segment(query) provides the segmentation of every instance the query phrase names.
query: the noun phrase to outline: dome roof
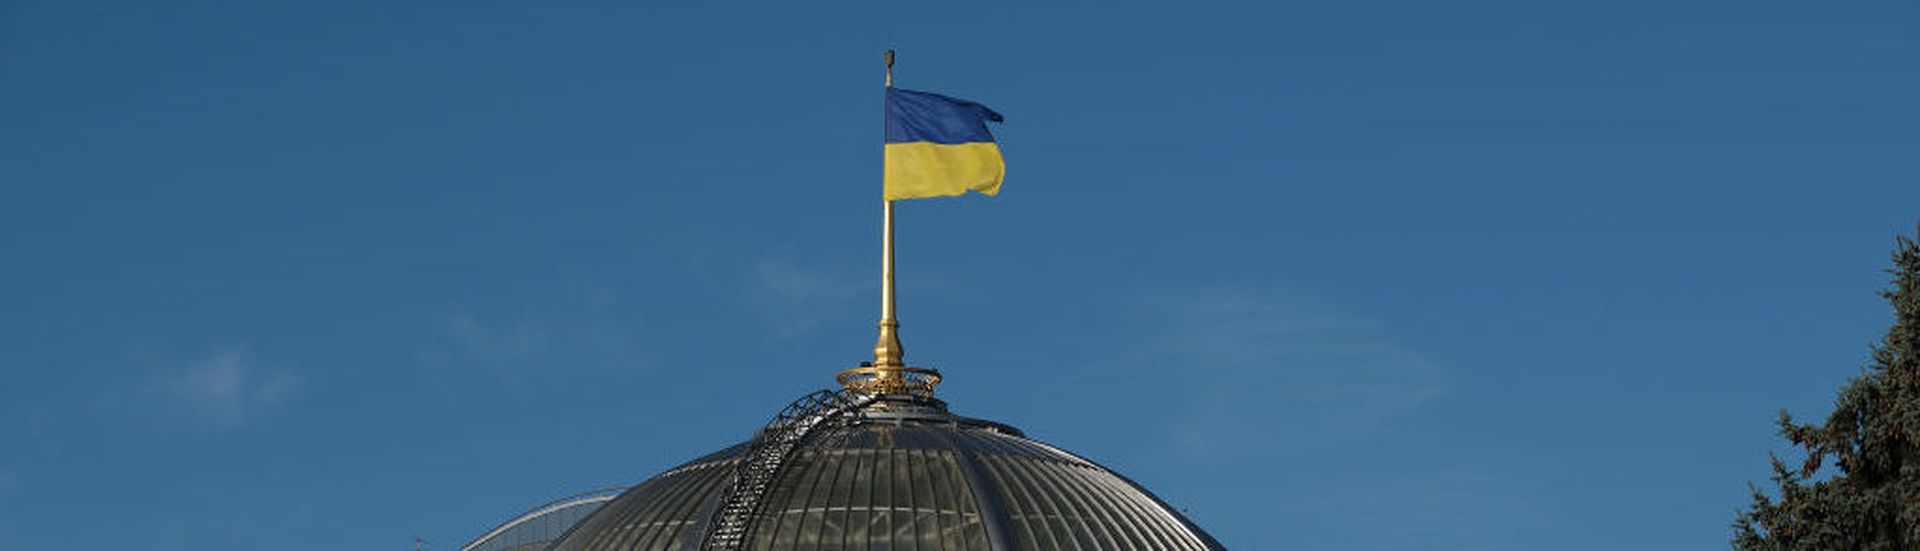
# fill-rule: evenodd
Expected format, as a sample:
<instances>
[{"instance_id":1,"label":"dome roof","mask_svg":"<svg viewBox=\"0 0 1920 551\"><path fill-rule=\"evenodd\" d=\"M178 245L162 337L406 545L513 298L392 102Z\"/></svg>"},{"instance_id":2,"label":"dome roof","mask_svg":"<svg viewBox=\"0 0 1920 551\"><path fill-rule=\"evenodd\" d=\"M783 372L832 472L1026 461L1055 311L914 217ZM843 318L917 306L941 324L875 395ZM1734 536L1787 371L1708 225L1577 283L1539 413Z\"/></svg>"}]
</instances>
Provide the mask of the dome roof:
<instances>
[{"instance_id":1,"label":"dome roof","mask_svg":"<svg viewBox=\"0 0 1920 551\"><path fill-rule=\"evenodd\" d=\"M621 493L625 488L609 488L567 496L531 509L504 522L461 547L459 551L535 551L544 549L576 523Z\"/></svg>"},{"instance_id":2,"label":"dome roof","mask_svg":"<svg viewBox=\"0 0 1920 551\"><path fill-rule=\"evenodd\" d=\"M1030 438L1006 425L952 415L935 399L907 403L869 398L860 404L841 404L845 420L826 430L808 431L808 411L784 416L751 440L683 464L631 488L578 524L552 548L560 551L713 549L714 533L738 525L731 548L754 551L868 549L997 551L1008 550L1222 550L1223 546L1144 489L1096 463ZM764 481L746 506L738 495L754 480ZM784 431L792 442L788 448L767 451Z\"/></svg>"}]
</instances>

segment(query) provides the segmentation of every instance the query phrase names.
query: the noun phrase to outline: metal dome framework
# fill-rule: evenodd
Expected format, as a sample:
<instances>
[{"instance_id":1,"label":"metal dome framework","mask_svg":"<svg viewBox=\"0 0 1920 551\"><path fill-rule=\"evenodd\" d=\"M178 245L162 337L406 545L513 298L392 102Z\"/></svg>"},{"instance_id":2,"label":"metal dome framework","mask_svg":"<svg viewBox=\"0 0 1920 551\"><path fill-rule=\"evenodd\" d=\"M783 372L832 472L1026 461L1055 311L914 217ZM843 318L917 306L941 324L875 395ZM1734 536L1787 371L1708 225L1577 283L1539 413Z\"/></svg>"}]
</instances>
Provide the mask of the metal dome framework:
<instances>
[{"instance_id":1,"label":"metal dome framework","mask_svg":"<svg viewBox=\"0 0 1920 551\"><path fill-rule=\"evenodd\" d=\"M1091 461L1029 438L1011 426L953 415L930 396L872 395L846 391L813 393L789 406L749 441L681 465L632 488L578 524L551 547L557 551L645 550L650 551L811 551L884 549L922 551L1098 550L1215 551L1225 548L1179 513L1131 481Z\"/></svg>"},{"instance_id":2,"label":"metal dome framework","mask_svg":"<svg viewBox=\"0 0 1920 551\"><path fill-rule=\"evenodd\" d=\"M627 487L612 487L566 496L530 509L498 525L461 547L459 551L514 551L543 549L577 523L625 491Z\"/></svg>"}]
</instances>

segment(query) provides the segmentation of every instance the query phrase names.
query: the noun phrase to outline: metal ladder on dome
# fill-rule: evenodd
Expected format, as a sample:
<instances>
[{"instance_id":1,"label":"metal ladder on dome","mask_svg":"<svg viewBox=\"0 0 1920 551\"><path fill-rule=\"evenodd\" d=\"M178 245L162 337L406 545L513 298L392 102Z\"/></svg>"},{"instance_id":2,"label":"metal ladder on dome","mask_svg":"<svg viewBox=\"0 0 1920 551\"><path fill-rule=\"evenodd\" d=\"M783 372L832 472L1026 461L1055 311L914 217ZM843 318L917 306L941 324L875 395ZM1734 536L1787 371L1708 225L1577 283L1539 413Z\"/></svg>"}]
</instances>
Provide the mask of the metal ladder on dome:
<instances>
[{"instance_id":1,"label":"metal ladder on dome","mask_svg":"<svg viewBox=\"0 0 1920 551\"><path fill-rule=\"evenodd\" d=\"M766 495L793 452L807 439L824 426L828 432L852 426L847 417L850 413L856 422L862 409L876 401L878 396L847 391L821 390L791 402L751 440L740 464L736 466L733 480L723 494L721 504L707 521L707 529L698 548L702 551L736 551L745 545Z\"/></svg>"}]
</instances>

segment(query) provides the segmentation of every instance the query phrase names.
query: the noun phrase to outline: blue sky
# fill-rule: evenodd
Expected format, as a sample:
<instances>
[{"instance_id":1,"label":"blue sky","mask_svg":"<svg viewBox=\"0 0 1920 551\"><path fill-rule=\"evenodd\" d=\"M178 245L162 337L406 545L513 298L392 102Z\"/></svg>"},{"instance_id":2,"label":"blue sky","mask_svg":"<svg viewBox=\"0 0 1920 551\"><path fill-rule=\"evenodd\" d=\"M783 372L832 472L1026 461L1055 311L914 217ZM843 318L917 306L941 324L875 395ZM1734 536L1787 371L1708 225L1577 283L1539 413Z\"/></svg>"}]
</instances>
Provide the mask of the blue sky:
<instances>
[{"instance_id":1,"label":"blue sky","mask_svg":"<svg viewBox=\"0 0 1920 551\"><path fill-rule=\"evenodd\" d=\"M1910 2L1366 2L652 5L635 2L23 2L0 4L0 370L0 549L409 549L414 535L447 550L519 510L572 491L631 482L744 437L782 406L868 354L876 308L881 50L900 49L899 84L983 101L1009 118L998 130L1010 169L1002 195L901 204L900 303L909 360L947 372L943 395L961 413L1008 422L1138 479L1236 549L1697 549L1723 546L1749 481L1763 481L1779 408L1817 418L1891 318L1878 298L1892 241L1920 219L1920 7Z\"/></svg>"}]
</instances>

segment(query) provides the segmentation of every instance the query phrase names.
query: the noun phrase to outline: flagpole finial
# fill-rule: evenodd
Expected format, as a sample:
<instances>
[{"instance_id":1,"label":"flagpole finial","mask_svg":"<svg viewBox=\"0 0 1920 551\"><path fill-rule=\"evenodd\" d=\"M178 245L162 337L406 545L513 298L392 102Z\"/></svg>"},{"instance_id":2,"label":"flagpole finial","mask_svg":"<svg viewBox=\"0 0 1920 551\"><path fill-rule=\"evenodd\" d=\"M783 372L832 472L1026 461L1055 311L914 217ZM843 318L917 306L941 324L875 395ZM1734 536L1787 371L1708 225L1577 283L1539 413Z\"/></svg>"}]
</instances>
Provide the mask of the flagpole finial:
<instances>
[{"instance_id":1,"label":"flagpole finial","mask_svg":"<svg viewBox=\"0 0 1920 551\"><path fill-rule=\"evenodd\" d=\"M886 73L885 85L892 88L893 80L892 71L896 57L896 52L892 49L886 49L883 56Z\"/></svg>"}]
</instances>

